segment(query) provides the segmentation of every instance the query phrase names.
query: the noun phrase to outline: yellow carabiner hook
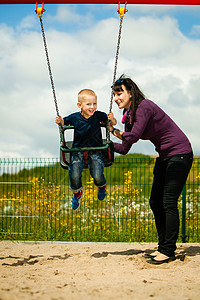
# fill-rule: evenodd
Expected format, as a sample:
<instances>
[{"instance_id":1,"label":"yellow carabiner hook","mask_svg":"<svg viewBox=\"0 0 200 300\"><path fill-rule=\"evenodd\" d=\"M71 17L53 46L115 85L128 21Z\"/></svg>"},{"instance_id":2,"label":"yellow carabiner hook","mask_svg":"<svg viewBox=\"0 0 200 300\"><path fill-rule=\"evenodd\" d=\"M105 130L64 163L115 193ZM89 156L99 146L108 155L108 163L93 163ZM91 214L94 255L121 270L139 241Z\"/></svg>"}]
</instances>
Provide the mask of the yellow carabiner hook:
<instances>
[{"instance_id":1,"label":"yellow carabiner hook","mask_svg":"<svg viewBox=\"0 0 200 300\"><path fill-rule=\"evenodd\" d=\"M38 7L37 4L38 4L36 1L36 7L35 11L37 15L38 13L38 17L41 18L43 17L43 13L45 12L44 6L44 2L42 3L42 7Z\"/></svg>"},{"instance_id":2,"label":"yellow carabiner hook","mask_svg":"<svg viewBox=\"0 0 200 300\"><path fill-rule=\"evenodd\" d=\"M120 4L122 3L118 2L118 12L120 16L120 18L124 18L126 12L127 12L126 8L127 2L125 2L125 6L124 7L120 7Z\"/></svg>"}]
</instances>

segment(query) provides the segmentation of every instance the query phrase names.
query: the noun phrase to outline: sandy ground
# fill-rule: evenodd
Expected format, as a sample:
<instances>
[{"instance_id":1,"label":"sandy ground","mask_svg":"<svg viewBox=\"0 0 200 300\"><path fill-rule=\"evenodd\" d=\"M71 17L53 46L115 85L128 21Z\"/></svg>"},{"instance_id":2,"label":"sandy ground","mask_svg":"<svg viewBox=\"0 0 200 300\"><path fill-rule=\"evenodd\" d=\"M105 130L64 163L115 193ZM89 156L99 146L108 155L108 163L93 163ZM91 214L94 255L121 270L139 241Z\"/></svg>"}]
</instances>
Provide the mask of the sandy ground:
<instances>
[{"instance_id":1,"label":"sandy ground","mask_svg":"<svg viewBox=\"0 0 200 300\"><path fill-rule=\"evenodd\" d=\"M145 251L149 252L157 248L155 243L145 243L141 244L129 243L31 243L4 241L0 241L0 300L22 299L56 299L78 300L115 299L132 299L140 300L143 299L158 299L195 300L200 299L200 244L178 244L176 255L177 259L167 264L157 265L152 265L148 264L146 259L142 257Z\"/></svg>"}]
</instances>

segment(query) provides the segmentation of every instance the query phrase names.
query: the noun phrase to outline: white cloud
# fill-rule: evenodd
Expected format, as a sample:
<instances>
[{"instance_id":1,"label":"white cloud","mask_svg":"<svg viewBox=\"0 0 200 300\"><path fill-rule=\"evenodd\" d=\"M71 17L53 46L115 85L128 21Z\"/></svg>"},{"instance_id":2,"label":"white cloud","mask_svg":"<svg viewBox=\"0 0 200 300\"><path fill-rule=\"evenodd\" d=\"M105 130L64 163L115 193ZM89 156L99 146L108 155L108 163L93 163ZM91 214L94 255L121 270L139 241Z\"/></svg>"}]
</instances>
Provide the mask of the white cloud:
<instances>
[{"instance_id":1,"label":"white cloud","mask_svg":"<svg viewBox=\"0 0 200 300\"><path fill-rule=\"evenodd\" d=\"M55 109L48 72L42 38L39 29L39 24L33 22L31 17L27 16L24 21L15 29L0 23L0 37L1 41L0 52L0 108L1 157L26 157L59 156L59 137L57 125L54 123ZM163 108L178 124L187 134L192 142L196 154L200 153L198 122L200 110L200 103L198 95L200 62L200 39L189 39L180 32L177 20L171 16L154 17L145 16L133 18L130 12L124 20L118 68L118 75L125 73L130 76L136 81L147 96ZM92 10L85 16L80 16L75 9L70 11L68 7L61 10L54 16L48 16L47 22L77 22L86 24L78 30L71 33L66 30L47 28L45 32L46 36L60 114L64 116L76 110L76 100L78 91L86 87L94 89L98 96L98 106L100 110L108 111L109 107L112 80L119 22L119 18L109 18L94 22L94 18L89 19ZM148 142L141 142L131 148L133 152L154 153L153 146ZM113 103L113 110L117 117L120 129L124 128L120 125L121 113ZM33 30L36 25L37 31Z\"/></svg>"},{"instance_id":2,"label":"white cloud","mask_svg":"<svg viewBox=\"0 0 200 300\"><path fill-rule=\"evenodd\" d=\"M191 34L193 36L200 37L200 25L195 25L192 27Z\"/></svg>"}]
</instances>

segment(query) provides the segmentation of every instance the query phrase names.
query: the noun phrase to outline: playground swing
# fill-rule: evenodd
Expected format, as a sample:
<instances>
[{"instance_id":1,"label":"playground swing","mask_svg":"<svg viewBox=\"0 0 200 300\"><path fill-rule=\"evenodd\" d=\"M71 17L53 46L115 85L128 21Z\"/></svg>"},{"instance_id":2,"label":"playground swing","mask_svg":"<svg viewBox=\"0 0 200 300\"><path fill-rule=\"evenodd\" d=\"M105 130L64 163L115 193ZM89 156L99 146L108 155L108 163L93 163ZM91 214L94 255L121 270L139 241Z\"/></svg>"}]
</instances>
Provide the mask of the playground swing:
<instances>
[{"instance_id":1,"label":"playground swing","mask_svg":"<svg viewBox=\"0 0 200 300\"><path fill-rule=\"evenodd\" d=\"M105 127L106 131L106 139L103 139L103 145L98 147L79 147L75 148L72 146L73 142L65 140L65 130L74 130L74 127L70 125L66 126L59 124L60 142L60 164L62 168L67 169L69 165L70 159L70 154L73 152L82 152L84 156L85 164L85 168L89 167L88 166L88 151L94 151L100 150L102 153L105 167L111 166L114 161L114 149L112 141L110 140L109 121L107 123L100 126ZM44 6L44 1L41 7L38 7L36 2L36 7L35 11L39 18L40 22L43 40L46 56L47 63L51 85L57 116L59 116L59 112L55 89L51 67L48 52L47 44L44 29L42 18L45 11ZM118 11L120 18L119 30L117 44L114 69L113 82L112 87L116 81L117 65L118 61L120 44L122 28L123 20L125 13L127 12L126 7L127 2L126 1L124 7L121 7L119 1L118 6ZM112 88L110 101L109 114L112 110L113 98L113 90Z\"/></svg>"}]
</instances>

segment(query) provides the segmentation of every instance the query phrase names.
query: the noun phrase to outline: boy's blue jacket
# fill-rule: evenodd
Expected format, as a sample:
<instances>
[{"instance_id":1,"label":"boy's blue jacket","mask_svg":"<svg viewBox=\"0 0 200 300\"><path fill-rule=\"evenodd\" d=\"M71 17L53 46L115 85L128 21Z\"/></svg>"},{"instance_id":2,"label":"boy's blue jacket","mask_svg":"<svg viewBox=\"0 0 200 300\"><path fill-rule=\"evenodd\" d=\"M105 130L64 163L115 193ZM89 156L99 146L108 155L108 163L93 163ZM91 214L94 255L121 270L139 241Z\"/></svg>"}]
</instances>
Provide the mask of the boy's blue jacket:
<instances>
[{"instance_id":1,"label":"boy's blue jacket","mask_svg":"<svg viewBox=\"0 0 200 300\"><path fill-rule=\"evenodd\" d=\"M86 119L86 118L82 116L81 112L77 112L73 113L66 117L64 117L64 124L67 125L73 125L74 127L74 135L73 146L74 148L79 147L95 147L102 146L102 141L101 124L106 122L108 118L106 113L100 111L96 111L90 118Z\"/></svg>"}]
</instances>

